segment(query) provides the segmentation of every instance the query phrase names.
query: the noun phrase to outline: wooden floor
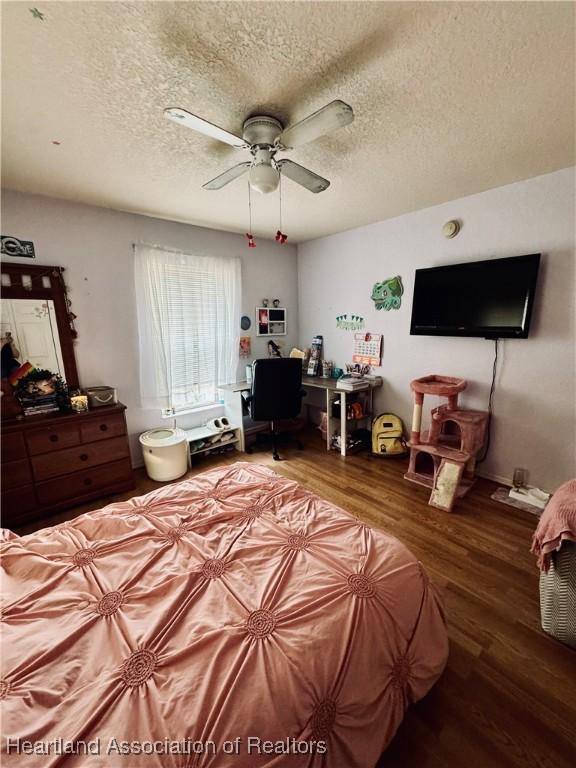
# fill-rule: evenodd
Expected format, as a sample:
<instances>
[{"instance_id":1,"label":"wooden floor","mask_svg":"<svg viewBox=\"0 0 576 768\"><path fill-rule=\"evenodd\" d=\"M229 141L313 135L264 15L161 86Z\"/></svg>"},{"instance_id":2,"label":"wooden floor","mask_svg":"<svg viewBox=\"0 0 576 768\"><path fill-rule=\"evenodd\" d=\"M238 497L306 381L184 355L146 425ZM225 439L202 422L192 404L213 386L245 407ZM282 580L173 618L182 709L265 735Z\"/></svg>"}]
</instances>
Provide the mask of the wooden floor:
<instances>
[{"instance_id":1,"label":"wooden floor","mask_svg":"<svg viewBox=\"0 0 576 768\"><path fill-rule=\"evenodd\" d=\"M192 474L240 459L265 464L404 542L422 562L445 599L451 648L449 662L444 675L425 699L412 707L377 768L574 768L576 763L576 653L543 633L539 626L538 573L528 549L537 518L489 499L495 485L481 479L451 515L427 506L428 491L403 480L405 460L382 460L361 454L343 459L336 453L327 454L318 431L305 436L305 450L283 449L283 462L274 462L268 452L206 458ZM138 470L136 492L91 503L43 521L42 528L115 500L144 493L158 486ZM18 533L25 533L41 526L29 526Z\"/></svg>"}]
</instances>

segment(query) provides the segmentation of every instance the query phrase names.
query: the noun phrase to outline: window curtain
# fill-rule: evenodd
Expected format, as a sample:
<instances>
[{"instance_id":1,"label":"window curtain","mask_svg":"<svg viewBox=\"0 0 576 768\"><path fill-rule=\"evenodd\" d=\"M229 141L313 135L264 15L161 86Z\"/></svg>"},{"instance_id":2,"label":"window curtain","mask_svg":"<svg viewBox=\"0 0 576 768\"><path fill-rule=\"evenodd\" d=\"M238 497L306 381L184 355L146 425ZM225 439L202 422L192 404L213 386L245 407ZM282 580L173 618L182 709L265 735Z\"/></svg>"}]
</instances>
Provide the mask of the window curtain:
<instances>
[{"instance_id":1,"label":"window curtain","mask_svg":"<svg viewBox=\"0 0 576 768\"><path fill-rule=\"evenodd\" d=\"M239 354L239 326L241 295L241 267L239 259L210 257L176 252L145 245L135 245L135 277L140 347L140 391L142 408L172 408L176 411L217 402L217 386L235 381Z\"/></svg>"}]
</instances>

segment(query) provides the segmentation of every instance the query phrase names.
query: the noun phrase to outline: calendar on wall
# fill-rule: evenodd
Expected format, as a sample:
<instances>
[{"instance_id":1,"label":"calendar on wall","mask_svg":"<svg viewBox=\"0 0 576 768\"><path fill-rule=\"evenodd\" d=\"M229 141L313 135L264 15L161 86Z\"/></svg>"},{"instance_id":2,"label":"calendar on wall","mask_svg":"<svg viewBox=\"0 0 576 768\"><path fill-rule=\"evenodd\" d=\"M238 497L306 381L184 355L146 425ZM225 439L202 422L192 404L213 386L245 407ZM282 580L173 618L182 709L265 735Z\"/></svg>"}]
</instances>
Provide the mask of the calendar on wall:
<instances>
[{"instance_id":1,"label":"calendar on wall","mask_svg":"<svg viewBox=\"0 0 576 768\"><path fill-rule=\"evenodd\" d=\"M353 362L373 366L381 366L381 359L382 334L362 333L355 333L354 337Z\"/></svg>"}]
</instances>

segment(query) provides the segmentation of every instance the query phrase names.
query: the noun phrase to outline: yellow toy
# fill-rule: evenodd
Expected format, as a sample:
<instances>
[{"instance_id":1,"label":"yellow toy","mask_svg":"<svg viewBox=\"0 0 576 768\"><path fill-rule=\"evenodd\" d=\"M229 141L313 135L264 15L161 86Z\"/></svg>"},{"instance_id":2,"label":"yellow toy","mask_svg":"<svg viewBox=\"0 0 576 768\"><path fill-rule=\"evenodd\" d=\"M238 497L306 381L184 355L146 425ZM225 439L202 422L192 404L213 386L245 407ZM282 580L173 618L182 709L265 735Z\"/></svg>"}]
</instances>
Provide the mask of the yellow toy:
<instances>
[{"instance_id":1,"label":"yellow toy","mask_svg":"<svg viewBox=\"0 0 576 768\"><path fill-rule=\"evenodd\" d=\"M372 454L385 457L405 455L407 452L406 443L404 439L404 428L402 420L397 416L393 414L386 413L380 415L374 419L372 426Z\"/></svg>"}]
</instances>

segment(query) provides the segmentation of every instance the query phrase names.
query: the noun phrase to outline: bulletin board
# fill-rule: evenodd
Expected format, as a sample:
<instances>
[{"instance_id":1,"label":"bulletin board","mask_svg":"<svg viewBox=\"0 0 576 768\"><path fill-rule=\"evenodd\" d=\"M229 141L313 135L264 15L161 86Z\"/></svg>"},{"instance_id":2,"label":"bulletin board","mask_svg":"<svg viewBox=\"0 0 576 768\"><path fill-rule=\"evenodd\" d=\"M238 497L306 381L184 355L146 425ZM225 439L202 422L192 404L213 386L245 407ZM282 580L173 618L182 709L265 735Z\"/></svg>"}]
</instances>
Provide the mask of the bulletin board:
<instances>
[{"instance_id":1,"label":"bulletin board","mask_svg":"<svg viewBox=\"0 0 576 768\"><path fill-rule=\"evenodd\" d=\"M353 362L373 366L381 366L381 359L382 334L362 333L355 333L354 337Z\"/></svg>"}]
</instances>

